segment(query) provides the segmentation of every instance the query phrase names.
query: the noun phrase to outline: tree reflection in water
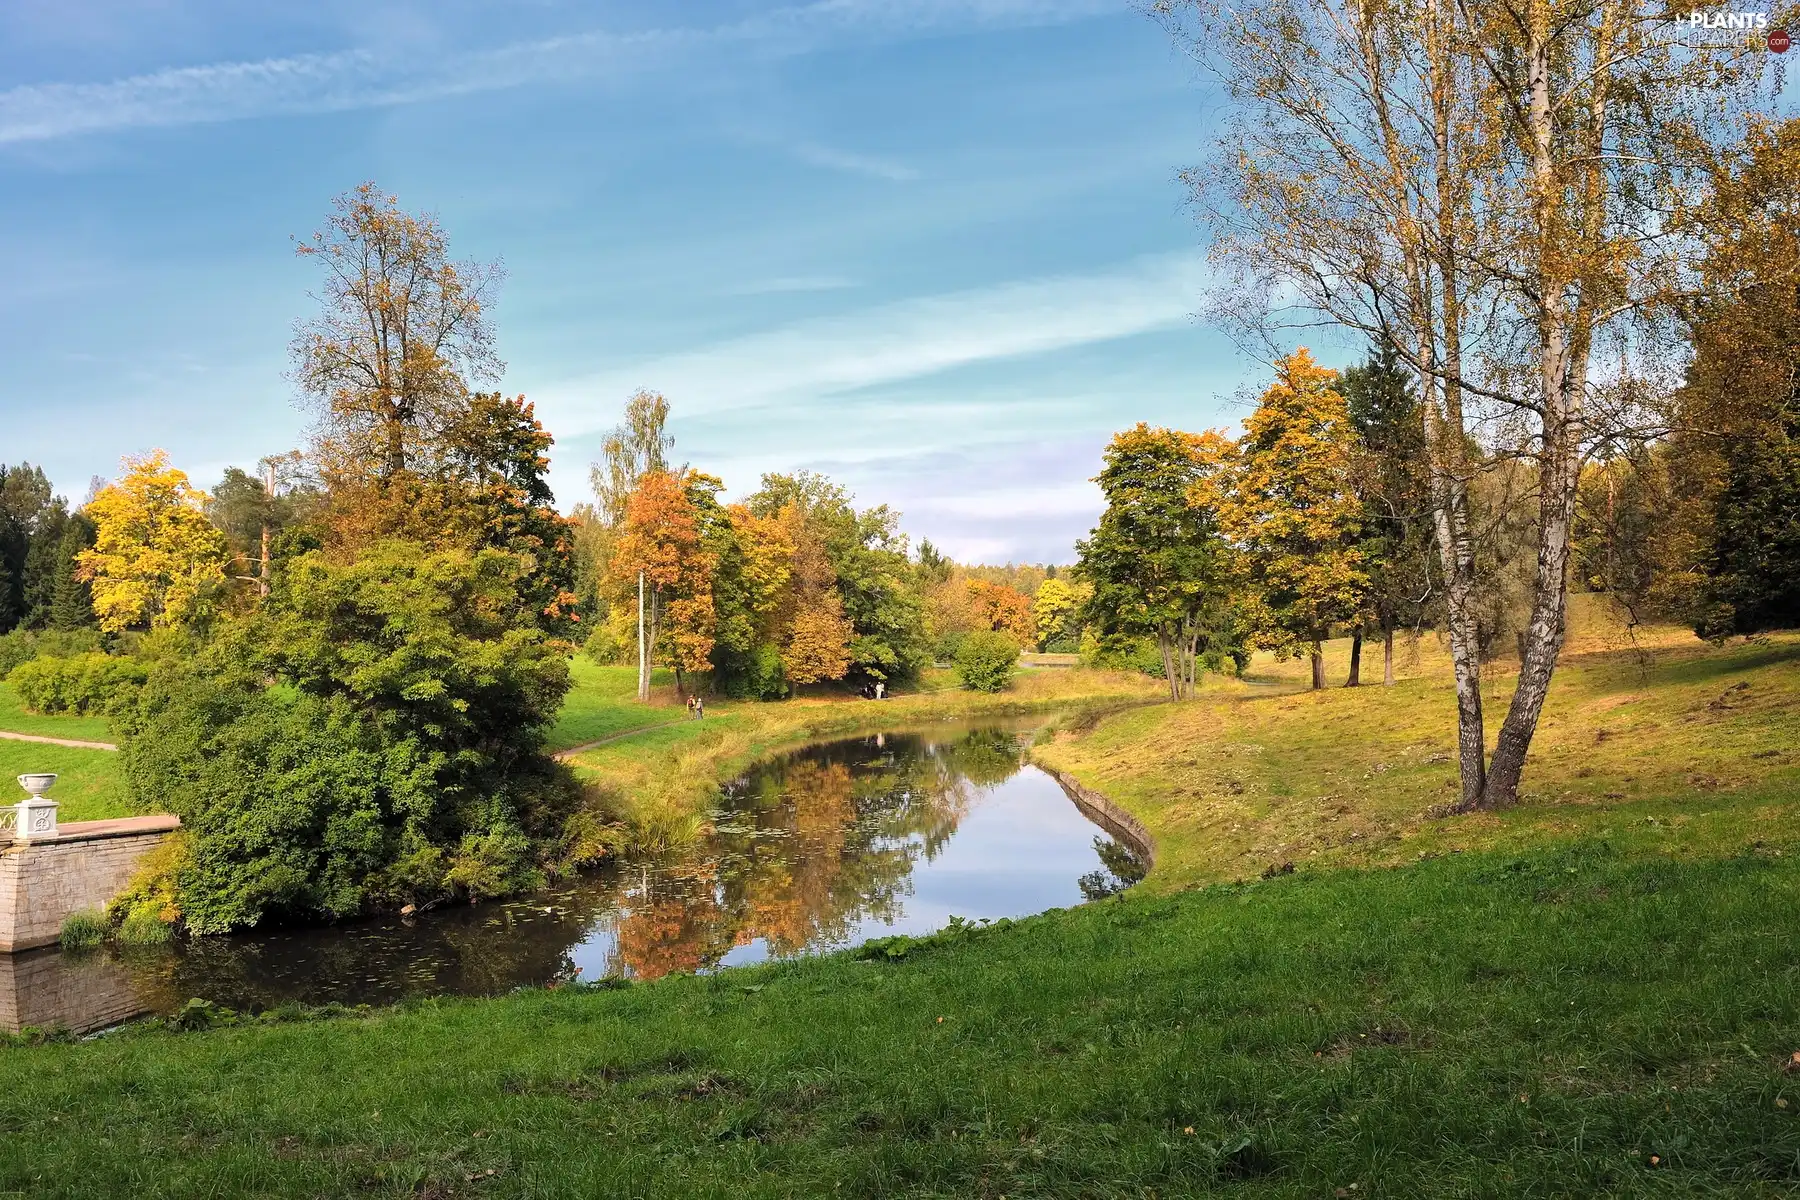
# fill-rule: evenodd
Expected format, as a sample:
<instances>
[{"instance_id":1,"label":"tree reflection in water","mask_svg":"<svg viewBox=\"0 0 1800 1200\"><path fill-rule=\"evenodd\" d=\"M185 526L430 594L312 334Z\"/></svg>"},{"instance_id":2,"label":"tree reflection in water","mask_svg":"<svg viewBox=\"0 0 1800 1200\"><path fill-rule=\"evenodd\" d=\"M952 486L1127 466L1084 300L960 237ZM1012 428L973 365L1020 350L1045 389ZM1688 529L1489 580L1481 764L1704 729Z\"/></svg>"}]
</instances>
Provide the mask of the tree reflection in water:
<instances>
[{"instance_id":1,"label":"tree reflection in water","mask_svg":"<svg viewBox=\"0 0 1800 1200\"><path fill-rule=\"evenodd\" d=\"M911 931L937 927L947 906L964 917L1019 915L1122 886L1132 871L1132 858L1095 833L1046 775L1022 766L1022 735L1016 728L952 728L933 732L890 734L813 747L761 765L727 787L710 835L686 855L626 862L519 900L436 911L414 920L384 918L327 929L272 930L120 956L148 1010L169 1011L196 995L238 1008L261 1009L289 1002L385 1003L411 996L499 994L515 987L610 975L649 979L769 954L779 956L843 945L902 920ZM909 911L917 881L935 870L932 899L922 912ZM958 831L977 808L985 814L956 845Z\"/></svg>"}]
</instances>

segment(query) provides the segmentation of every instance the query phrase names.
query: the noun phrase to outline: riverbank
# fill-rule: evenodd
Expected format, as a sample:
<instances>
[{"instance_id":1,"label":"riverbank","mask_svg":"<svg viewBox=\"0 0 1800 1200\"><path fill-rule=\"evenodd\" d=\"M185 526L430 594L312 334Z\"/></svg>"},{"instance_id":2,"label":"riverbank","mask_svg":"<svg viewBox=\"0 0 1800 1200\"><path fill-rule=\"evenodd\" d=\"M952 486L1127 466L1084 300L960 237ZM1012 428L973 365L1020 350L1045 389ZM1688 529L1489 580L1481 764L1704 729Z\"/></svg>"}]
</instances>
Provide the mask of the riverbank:
<instances>
[{"instance_id":1,"label":"riverbank","mask_svg":"<svg viewBox=\"0 0 1800 1200\"><path fill-rule=\"evenodd\" d=\"M1595 624L1563 657L1537 734L1518 807L1500 813L1441 816L1457 794L1453 696L1436 647L1397 685L1304 691L1302 663L1257 666L1258 687L1209 680L1198 702L1150 706L1116 714L1077 734L1061 733L1032 748L1035 758L1128 809L1142 821L1157 845L1157 868L1145 885L1155 892L1253 877L1270 870L1381 866L1485 849L1513 851L1595 837L1629 853L1688 856L1729 855L1759 841L1777 845L1800 827L1800 634L1778 634L1720 647L1673 629L1639 630L1635 644L1622 647ZM1499 663L1484 684L1492 738L1513 682ZM1341 681L1348 645L1328 646L1331 677Z\"/></svg>"}]
</instances>

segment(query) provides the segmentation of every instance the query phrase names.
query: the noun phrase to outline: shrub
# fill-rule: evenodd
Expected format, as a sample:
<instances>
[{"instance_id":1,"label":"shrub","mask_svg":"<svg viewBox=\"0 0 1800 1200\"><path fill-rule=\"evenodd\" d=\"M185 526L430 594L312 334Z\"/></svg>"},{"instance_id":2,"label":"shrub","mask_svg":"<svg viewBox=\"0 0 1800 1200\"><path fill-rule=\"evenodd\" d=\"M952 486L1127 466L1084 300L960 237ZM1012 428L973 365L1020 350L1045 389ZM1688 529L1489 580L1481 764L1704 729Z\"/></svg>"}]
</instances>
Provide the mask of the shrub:
<instances>
[{"instance_id":1,"label":"shrub","mask_svg":"<svg viewBox=\"0 0 1800 1200\"><path fill-rule=\"evenodd\" d=\"M104 941L110 929L104 913L96 910L81 910L71 914L65 919L60 932L59 943L64 950L82 950L96 948Z\"/></svg>"},{"instance_id":2,"label":"shrub","mask_svg":"<svg viewBox=\"0 0 1800 1200\"><path fill-rule=\"evenodd\" d=\"M108 711L123 697L135 692L148 677L149 669L134 659L111 656L97 652L88 652L69 657L39 656L14 668L7 678L28 708L40 713L75 713L84 714Z\"/></svg>"},{"instance_id":3,"label":"shrub","mask_svg":"<svg viewBox=\"0 0 1800 1200\"><path fill-rule=\"evenodd\" d=\"M43 655L69 656L98 651L103 648L102 636L98 630L88 629L69 631L45 630L28 630L20 628L0 636L0 679L22 664Z\"/></svg>"},{"instance_id":4,"label":"shrub","mask_svg":"<svg viewBox=\"0 0 1800 1200\"><path fill-rule=\"evenodd\" d=\"M1007 634L989 631L977 631L967 635L956 653L955 669L964 688L992 693L1001 691L1009 686L1020 654L1019 644Z\"/></svg>"},{"instance_id":5,"label":"shrub","mask_svg":"<svg viewBox=\"0 0 1800 1200\"><path fill-rule=\"evenodd\" d=\"M132 908L118 928L115 936L119 945L132 946L162 945L172 938L172 926L162 919L157 905L153 902L139 904Z\"/></svg>"},{"instance_id":6,"label":"shrub","mask_svg":"<svg viewBox=\"0 0 1800 1200\"><path fill-rule=\"evenodd\" d=\"M340 920L381 905L496 895L537 881L535 851L552 852L580 798L571 772L542 754L543 737L568 686L567 646L549 641L517 598L525 560L502 552L427 551L409 543L383 543L347 566L306 554L289 565L283 591L260 613L223 627L215 641L189 662L165 662L114 720L122 735L126 781L139 804L172 807L182 819L189 854L177 874L180 914L191 931L203 934L253 926L267 918Z\"/></svg>"},{"instance_id":7,"label":"shrub","mask_svg":"<svg viewBox=\"0 0 1800 1200\"><path fill-rule=\"evenodd\" d=\"M583 653L593 662L598 665L615 665L625 661L626 649L612 630L603 624L595 627L583 644Z\"/></svg>"}]
</instances>

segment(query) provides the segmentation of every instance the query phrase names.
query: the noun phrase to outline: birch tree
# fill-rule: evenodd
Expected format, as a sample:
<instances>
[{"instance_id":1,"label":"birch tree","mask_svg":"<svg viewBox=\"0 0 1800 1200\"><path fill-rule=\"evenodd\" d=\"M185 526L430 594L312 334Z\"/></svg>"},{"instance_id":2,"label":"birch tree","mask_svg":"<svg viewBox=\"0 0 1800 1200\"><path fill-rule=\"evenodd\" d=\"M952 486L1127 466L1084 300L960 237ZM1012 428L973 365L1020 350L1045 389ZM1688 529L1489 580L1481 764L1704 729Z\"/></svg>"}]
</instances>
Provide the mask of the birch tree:
<instances>
[{"instance_id":1,"label":"birch tree","mask_svg":"<svg viewBox=\"0 0 1800 1200\"><path fill-rule=\"evenodd\" d=\"M1223 81L1231 106L1211 161L1188 174L1201 215L1213 228L1215 257L1230 269L1219 312L1249 343L1276 346L1296 327L1335 326L1395 345L1418 380L1457 694L1462 807L1487 809L1512 803L1563 640L1570 526L1581 462L1598 446L1643 432L1658 418L1637 408L1638 389L1603 389L1626 402L1596 404L1595 363L1638 353L1663 301L1690 281L1695 230L1683 219L1709 140L1730 136L1759 62L1749 46L1688 46L1663 7L1643 0L1282 0L1238 8L1207 0L1156 0L1151 10ZM1538 552L1520 676L1490 762L1485 753L1469 489L1476 474L1512 457L1527 459L1536 475Z\"/></svg>"}]
</instances>

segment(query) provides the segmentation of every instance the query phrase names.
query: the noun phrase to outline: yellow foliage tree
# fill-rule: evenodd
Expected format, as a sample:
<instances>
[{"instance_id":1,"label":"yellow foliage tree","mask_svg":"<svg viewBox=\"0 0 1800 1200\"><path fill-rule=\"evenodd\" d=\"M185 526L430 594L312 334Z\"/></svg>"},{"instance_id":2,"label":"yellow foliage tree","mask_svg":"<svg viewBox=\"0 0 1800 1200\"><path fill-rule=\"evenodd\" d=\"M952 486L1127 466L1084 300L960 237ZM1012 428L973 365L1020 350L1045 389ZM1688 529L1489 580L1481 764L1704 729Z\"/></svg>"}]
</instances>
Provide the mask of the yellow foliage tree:
<instances>
[{"instance_id":1,"label":"yellow foliage tree","mask_svg":"<svg viewBox=\"0 0 1800 1200\"><path fill-rule=\"evenodd\" d=\"M1356 444L1347 404L1336 388L1337 372L1318 365L1304 347L1276 364L1277 377L1245 424L1232 490L1221 497L1220 515L1227 533L1242 549L1255 596L1251 614L1258 642L1278 652L1305 645L1311 657L1314 689L1323 687L1321 643L1334 625L1353 619L1363 609L1370 584L1358 542L1363 511L1350 485Z\"/></svg>"},{"instance_id":2,"label":"yellow foliage tree","mask_svg":"<svg viewBox=\"0 0 1800 1200\"><path fill-rule=\"evenodd\" d=\"M148 455L124 458L122 478L103 489L83 511L96 525L96 543L77 557L80 576L91 583L94 607L102 628L115 632L137 627L166 628L178 625L190 616L210 590L222 584L228 549L224 536L204 516L205 494L191 485L185 473L169 465L166 451L155 450Z\"/></svg>"}]
</instances>

